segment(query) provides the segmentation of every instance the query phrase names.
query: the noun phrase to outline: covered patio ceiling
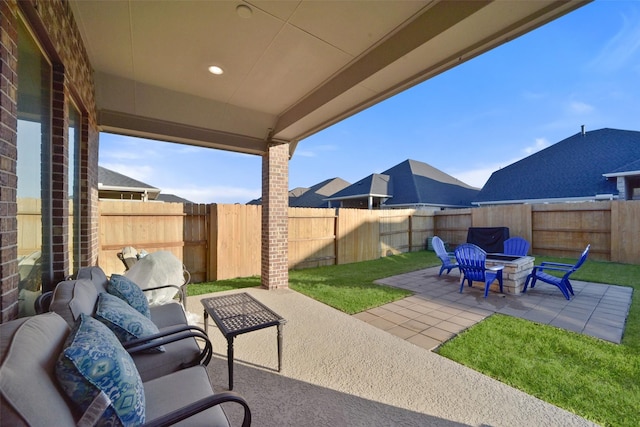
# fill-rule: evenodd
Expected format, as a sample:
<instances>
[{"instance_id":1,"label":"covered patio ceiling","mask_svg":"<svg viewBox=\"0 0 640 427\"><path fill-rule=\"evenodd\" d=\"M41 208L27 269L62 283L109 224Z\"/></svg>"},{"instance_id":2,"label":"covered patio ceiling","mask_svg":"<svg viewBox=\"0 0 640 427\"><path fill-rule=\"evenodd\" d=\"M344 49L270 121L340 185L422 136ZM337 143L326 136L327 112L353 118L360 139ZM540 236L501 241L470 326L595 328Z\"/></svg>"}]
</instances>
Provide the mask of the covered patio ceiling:
<instances>
[{"instance_id":1,"label":"covered patio ceiling","mask_svg":"<svg viewBox=\"0 0 640 427\"><path fill-rule=\"evenodd\" d=\"M101 1L69 0L94 71L99 127L103 131L260 155L264 153L270 143L289 142L291 156L299 141L343 119L584 5L589 1L431 1L427 0L329 1L310 0L262 1ZM224 70L223 75L213 75L207 69L215 64Z\"/></svg>"}]
</instances>

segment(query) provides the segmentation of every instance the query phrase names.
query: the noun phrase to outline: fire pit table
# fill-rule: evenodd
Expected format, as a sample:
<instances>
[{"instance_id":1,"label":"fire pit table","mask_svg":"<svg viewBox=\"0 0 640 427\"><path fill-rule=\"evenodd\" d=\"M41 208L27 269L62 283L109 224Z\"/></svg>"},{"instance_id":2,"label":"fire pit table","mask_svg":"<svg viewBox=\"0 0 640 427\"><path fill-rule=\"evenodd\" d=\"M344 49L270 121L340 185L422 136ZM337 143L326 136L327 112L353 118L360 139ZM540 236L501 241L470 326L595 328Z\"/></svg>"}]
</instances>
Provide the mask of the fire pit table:
<instances>
[{"instance_id":1,"label":"fire pit table","mask_svg":"<svg viewBox=\"0 0 640 427\"><path fill-rule=\"evenodd\" d=\"M485 263L486 267L491 267L497 265L503 265L503 289L505 293L517 295L522 293L526 279L533 269L535 258L530 256L516 256L497 253L488 253ZM496 283L491 285L491 290L499 291L499 285Z\"/></svg>"}]
</instances>

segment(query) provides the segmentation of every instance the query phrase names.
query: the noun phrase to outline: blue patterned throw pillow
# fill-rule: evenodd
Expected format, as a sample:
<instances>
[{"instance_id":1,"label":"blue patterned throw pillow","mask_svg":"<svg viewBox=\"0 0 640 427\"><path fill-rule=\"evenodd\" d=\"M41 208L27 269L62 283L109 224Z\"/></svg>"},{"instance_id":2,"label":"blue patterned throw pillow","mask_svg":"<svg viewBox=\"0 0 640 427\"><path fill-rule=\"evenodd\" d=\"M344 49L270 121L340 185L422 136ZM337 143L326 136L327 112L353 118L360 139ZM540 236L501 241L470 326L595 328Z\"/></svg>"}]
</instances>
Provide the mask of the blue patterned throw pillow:
<instances>
[{"instance_id":1,"label":"blue patterned throw pillow","mask_svg":"<svg viewBox=\"0 0 640 427\"><path fill-rule=\"evenodd\" d=\"M61 387L78 408L84 413L81 421L101 426L122 426L139 425L145 422L145 398L143 384L132 358L124 349L115 336L106 326L89 316L81 314L66 341L55 367L56 376Z\"/></svg>"},{"instance_id":2,"label":"blue patterned throw pillow","mask_svg":"<svg viewBox=\"0 0 640 427\"><path fill-rule=\"evenodd\" d=\"M159 333L157 326L149 319L119 298L110 294L102 292L98 296L97 306L95 316L100 321L106 325L116 336L122 343ZM148 350L148 352L165 352L164 347L160 346Z\"/></svg>"},{"instance_id":3,"label":"blue patterned throw pillow","mask_svg":"<svg viewBox=\"0 0 640 427\"><path fill-rule=\"evenodd\" d=\"M120 298L125 301L134 308L148 318L150 318L150 312L148 300L139 286L128 278L124 276L116 274L112 274L107 284L107 292Z\"/></svg>"}]
</instances>

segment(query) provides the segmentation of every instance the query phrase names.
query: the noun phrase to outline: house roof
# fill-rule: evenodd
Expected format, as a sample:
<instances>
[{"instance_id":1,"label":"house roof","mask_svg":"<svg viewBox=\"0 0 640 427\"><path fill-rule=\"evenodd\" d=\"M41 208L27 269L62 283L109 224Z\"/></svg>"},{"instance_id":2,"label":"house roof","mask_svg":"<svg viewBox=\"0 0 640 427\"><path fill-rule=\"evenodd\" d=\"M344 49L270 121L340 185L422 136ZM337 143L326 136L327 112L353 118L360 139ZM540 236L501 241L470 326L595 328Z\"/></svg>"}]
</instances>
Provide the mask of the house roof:
<instances>
[{"instance_id":1,"label":"house roof","mask_svg":"<svg viewBox=\"0 0 640 427\"><path fill-rule=\"evenodd\" d=\"M383 205L387 206L410 206L423 205L445 207L471 207L471 201L477 194L479 190L423 162L408 159L379 174L373 174L331 196L328 200L341 200L373 196L387 198Z\"/></svg>"},{"instance_id":2,"label":"house roof","mask_svg":"<svg viewBox=\"0 0 640 427\"><path fill-rule=\"evenodd\" d=\"M618 195L616 180L608 179L603 175L637 168L640 157L640 132L605 128L598 130L578 133L572 136L493 173L474 201L479 204L488 203L510 203L594 199L598 195Z\"/></svg>"},{"instance_id":3,"label":"house roof","mask_svg":"<svg viewBox=\"0 0 640 427\"><path fill-rule=\"evenodd\" d=\"M369 197L369 196L385 198L393 197L393 183L392 178L388 175L375 173L364 178L353 184L334 194L325 200L331 201L334 200L342 200Z\"/></svg>"},{"instance_id":4,"label":"house roof","mask_svg":"<svg viewBox=\"0 0 640 427\"><path fill-rule=\"evenodd\" d=\"M640 159L633 161L622 166L618 168L611 172L602 174L606 177L611 177L636 175L640 175Z\"/></svg>"},{"instance_id":5,"label":"house roof","mask_svg":"<svg viewBox=\"0 0 640 427\"><path fill-rule=\"evenodd\" d=\"M308 207L315 208L328 207L327 197L332 195L337 192L350 185L348 182L339 177L335 177L321 182L309 187L297 187L289 191L289 207ZM263 202L261 197L250 201L246 204L255 205L259 205Z\"/></svg>"},{"instance_id":6,"label":"house roof","mask_svg":"<svg viewBox=\"0 0 640 427\"><path fill-rule=\"evenodd\" d=\"M289 206L294 207L312 207L316 208L325 207L329 207L326 198L347 187L350 185L348 182L338 177L335 178L331 178L314 185L298 196L289 199Z\"/></svg>"},{"instance_id":7,"label":"house roof","mask_svg":"<svg viewBox=\"0 0 640 427\"><path fill-rule=\"evenodd\" d=\"M99 191L123 192L136 193L147 193L149 199L153 200L176 203L194 203L190 201L173 194L162 194L160 189L127 176L98 165L98 187Z\"/></svg>"},{"instance_id":8,"label":"house roof","mask_svg":"<svg viewBox=\"0 0 640 427\"><path fill-rule=\"evenodd\" d=\"M193 202L173 194L160 193L156 199L157 200L170 203L177 203L192 204Z\"/></svg>"},{"instance_id":9,"label":"house roof","mask_svg":"<svg viewBox=\"0 0 640 427\"><path fill-rule=\"evenodd\" d=\"M288 142L291 155L299 141L352 115L583 6L588 0L559 1L553 0L525 1L357 1L98 1L68 0L77 25L71 29L79 32L93 69L98 125L102 131L261 155L265 153L271 142ZM206 70L213 65L222 67L225 74L214 76ZM24 2L23 7L37 8L36 3Z\"/></svg>"},{"instance_id":10,"label":"house roof","mask_svg":"<svg viewBox=\"0 0 640 427\"><path fill-rule=\"evenodd\" d=\"M148 184L147 184L101 166L98 166L98 189L101 190L122 191L135 192L144 192L146 191L151 199L155 199L161 190ZM154 197L150 197L153 193Z\"/></svg>"}]
</instances>

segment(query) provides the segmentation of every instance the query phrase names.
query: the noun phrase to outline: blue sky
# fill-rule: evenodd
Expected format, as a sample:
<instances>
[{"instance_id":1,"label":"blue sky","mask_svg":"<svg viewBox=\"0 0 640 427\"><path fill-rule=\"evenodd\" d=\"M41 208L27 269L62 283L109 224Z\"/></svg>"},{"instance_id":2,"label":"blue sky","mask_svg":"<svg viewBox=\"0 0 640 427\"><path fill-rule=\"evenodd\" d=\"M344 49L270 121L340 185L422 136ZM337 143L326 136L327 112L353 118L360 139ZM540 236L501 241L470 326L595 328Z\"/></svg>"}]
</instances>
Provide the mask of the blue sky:
<instances>
[{"instance_id":1,"label":"blue sky","mask_svg":"<svg viewBox=\"0 0 640 427\"><path fill-rule=\"evenodd\" d=\"M407 159L425 162L469 184L481 188L493 172L552 144L574 135L584 124L587 131L608 128L640 131L640 1L600 1L589 4L567 15L339 123L300 142L289 166L289 188L308 187L329 178L339 177L353 183L373 173L379 173ZM261 196L261 157L148 140L141 143L135 138L101 133L99 157L100 165L198 203L244 203Z\"/></svg>"}]
</instances>

